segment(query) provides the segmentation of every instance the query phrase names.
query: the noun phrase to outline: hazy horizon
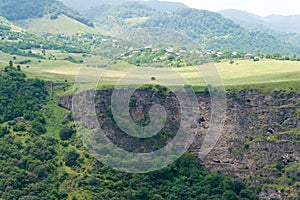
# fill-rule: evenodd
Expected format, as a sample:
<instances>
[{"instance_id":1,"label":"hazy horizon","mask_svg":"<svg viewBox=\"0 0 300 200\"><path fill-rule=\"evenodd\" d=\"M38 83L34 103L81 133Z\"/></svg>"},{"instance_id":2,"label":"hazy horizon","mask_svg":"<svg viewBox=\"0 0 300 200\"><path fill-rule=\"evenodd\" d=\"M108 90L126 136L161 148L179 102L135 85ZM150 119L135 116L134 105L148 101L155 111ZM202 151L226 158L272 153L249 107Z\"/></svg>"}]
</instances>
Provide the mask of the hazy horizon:
<instances>
[{"instance_id":1,"label":"hazy horizon","mask_svg":"<svg viewBox=\"0 0 300 200\"><path fill-rule=\"evenodd\" d=\"M215 12L227 9L236 9L245 11L262 16L265 16L273 14L288 15L295 15L300 14L300 3L296 1L292 0L281 1L279 0L267 0L263 1L255 0L250 1L234 0L226 0L222 1L218 0L198 0L200 1L192 0L162 0L165 1L182 2L188 6L193 8L210 10Z\"/></svg>"}]
</instances>

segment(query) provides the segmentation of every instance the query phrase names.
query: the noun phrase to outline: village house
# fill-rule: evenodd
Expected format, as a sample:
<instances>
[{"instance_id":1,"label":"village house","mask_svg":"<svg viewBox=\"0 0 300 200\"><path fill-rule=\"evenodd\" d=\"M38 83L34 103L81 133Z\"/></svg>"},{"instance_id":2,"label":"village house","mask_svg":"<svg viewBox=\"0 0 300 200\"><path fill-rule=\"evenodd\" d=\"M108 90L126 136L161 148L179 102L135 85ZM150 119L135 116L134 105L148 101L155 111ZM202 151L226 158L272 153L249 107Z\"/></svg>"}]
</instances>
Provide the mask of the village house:
<instances>
[{"instance_id":1,"label":"village house","mask_svg":"<svg viewBox=\"0 0 300 200\"><path fill-rule=\"evenodd\" d=\"M245 54L244 57L244 59L253 59L255 57L253 55L248 53L249 54Z\"/></svg>"}]
</instances>

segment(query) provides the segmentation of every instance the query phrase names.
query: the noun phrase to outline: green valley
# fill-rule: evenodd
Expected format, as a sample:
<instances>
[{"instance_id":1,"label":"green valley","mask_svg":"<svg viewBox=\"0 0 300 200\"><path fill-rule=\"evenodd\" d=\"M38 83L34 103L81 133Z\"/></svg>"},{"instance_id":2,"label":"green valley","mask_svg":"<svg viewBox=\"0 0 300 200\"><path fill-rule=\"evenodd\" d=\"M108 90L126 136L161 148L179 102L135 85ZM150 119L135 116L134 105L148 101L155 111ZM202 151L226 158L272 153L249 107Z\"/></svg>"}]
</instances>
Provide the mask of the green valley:
<instances>
[{"instance_id":1,"label":"green valley","mask_svg":"<svg viewBox=\"0 0 300 200\"><path fill-rule=\"evenodd\" d=\"M300 41L298 32L287 32L267 26L264 18L240 11L229 10L219 13L191 8L180 2L115 0L111 1L77 0L0 0L0 200L64 199L69 200L85 199L182 200L300 200L299 108L300 102ZM100 143L106 140L131 153L134 161L141 169L147 164L133 155L153 152L165 145L172 148L169 144L176 136L181 127L190 128L193 134L193 139L186 151L180 158L160 170L143 173L130 173L119 171L111 166L121 154L108 154L114 145ZM125 91L124 95L116 96L119 104L134 87L138 87L127 102L129 115L135 127L147 128L150 124L162 121L152 117L157 115L156 104L165 109L166 123L157 134L150 138L134 137L119 125L119 121L131 127L126 120L115 118L113 97L115 91ZM198 104L185 116L177 94L187 93L186 99L193 95ZM269 16L270 24L281 27L282 17ZM203 158L202 154L206 140L213 147ZM163 154L150 160L155 166L164 159ZM84 136L88 136L95 148L95 152L86 144ZM99 159L95 154L96 150L106 152L104 159ZM98 129L105 131L105 139L98 137ZM294 22L292 17L283 17L287 24ZM219 135L215 142L208 134ZM76 103L82 110L76 114ZM128 160L124 159L119 164L128 164ZM193 123L188 121L195 116ZM235 18L245 19L240 21Z\"/></svg>"}]
</instances>

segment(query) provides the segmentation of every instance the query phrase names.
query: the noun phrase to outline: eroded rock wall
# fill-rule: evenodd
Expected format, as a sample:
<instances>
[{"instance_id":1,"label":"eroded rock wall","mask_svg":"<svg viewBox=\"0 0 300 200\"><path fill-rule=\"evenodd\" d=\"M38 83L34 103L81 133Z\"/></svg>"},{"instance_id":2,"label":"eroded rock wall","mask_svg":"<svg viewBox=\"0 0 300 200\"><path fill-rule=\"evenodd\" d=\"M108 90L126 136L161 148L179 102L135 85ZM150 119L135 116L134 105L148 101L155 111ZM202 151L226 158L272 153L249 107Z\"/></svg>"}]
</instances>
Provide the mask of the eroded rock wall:
<instances>
[{"instance_id":1,"label":"eroded rock wall","mask_svg":"<svg viewBox=\"0 0 300 200\"><path fill-rule=\"evenodd\" d=\"M300 180L300 129L299 125L300 115L300 94L283 91L277 91L267 94L263 94L256 90L243 90L245 91L231 92L227 94L227 104L225 121L225 125L217 144L214 148L201 162L205 166L214 171L220 171L233 177L248 183L282 184L277 180L281 180L283 184L287 184L286 181L290 181L290 185ZM132 107L130 110L132 118L138 123L147 123L147 114L151 106L155 103L161 104L167 109L168 119L168 123L164 128L163 133L158 134L157 138L146 140L136 139L127 136L119 130L111 119L110 106L111 90L105 90L93 92L87 91L82 93L82 99L88 98L92 95L95 95L96 108L98 115L98 119L103 128L109 131L108 137L120 146L128 150L136 150L142 152L147 152L159 148L167 143L173 137L172 133L176 133L180 116L180 107L175 95L170 92L162 96L159 91L143 90L138 90L135 94ZM189 151L199 155L203 139L209 128L211 117L211 100L208 94L201 93L197 93L199 104L199 110L197 124L190 124L196 128L196 138ZM61 106L68 109L72 108L72 97L59 97L58 101ZM91 128L96 128L98 124L90 124L85 112L79 117L85 122L85 126ZM272 194L283 199L281 191L280 194ZM267 197L271 195L265 194Z\"/></svg>"}]
</instances>

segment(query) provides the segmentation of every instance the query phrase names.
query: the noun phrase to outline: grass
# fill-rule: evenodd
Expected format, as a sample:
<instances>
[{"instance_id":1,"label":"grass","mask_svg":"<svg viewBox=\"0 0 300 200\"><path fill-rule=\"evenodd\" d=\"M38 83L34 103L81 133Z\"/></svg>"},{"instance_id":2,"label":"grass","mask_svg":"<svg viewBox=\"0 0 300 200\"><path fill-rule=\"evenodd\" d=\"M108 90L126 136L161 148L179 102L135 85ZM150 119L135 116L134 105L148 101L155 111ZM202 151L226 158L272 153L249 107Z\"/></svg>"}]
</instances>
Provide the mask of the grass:
<instances>
[{"instance_id":1,"label":"grass","mask_svg":"<svg viewBox=\"0 0 300 200\"><path fill-rule=\"evenodd\" d=\"M279 83L283 83L298 82L300 79L300 62L266 61L262 62L258 65L249 61L244 61L237 66L235 65L230 66L225 63L216 64L215 66L218 71L221 78L226 86L234 86L258 84ZM85 67L81 65L70 63L66 61L60 61L56 62L50 61L43 61L43 63L38 66L33 66L29 71L33 72L37 74L42 73L42 77L46 75L54 79L60 79L64 78L74 80L80 69L80 68L84 71L83 75L92 79L97 79L101 74L101 83L104 85L115 85L119 79L126 75L126 73L134 68L126 63L120 63L113 65L108 69L104 69L92 67ZM178 84L178 78L181 76L189 84L196 86L201 86L206 85L201 74L197 70L196 68L191 67L175 69L162 68L156 69L143 67L138 71L130 72L127 78L127 83L130 84L137 82L144 82L144 80L150 80L152 76L156 77L157 83L161 81L176 85Z\"/></svg>"},{"instance_id":2,"label":"grass","mask_svg":"<svg viewBox=\"0 0 300 200\"><path fill-rule=\"evenodd\" d=\"M106 32L99 28L92 28L85 25L79 22L64 15L60 15L57 19L52 20L51 21L50 16L46 16L42 18L41 18L22 20L15 21L16 24L24 29L32 31L36 33L42 33L61 34L72 35L76 33L104 33Z\"/></svg>"},{"instance_id":3,"label":"grass","mask_svg":"<svg viewBox=\"0 0 300 200\"><path fill-rule=\"evenodd\" d=\"M46 51L45 57L55 56L56 60L40 60L33 58L28 58L16 55L17 59L13 62L18 62L22 60L30 59L32 61L27 69L25 64L21 66L23 71L31 78L38 77L47 81L60 82L66 82L73 83L76 79L78 83L82 83L87 88L94 86L96 82L99 88L105 88L108 86L116 85L121 79L125 80L125 85L135 85L138 83L146 83L170 85L174 86L186 84L192 85L196 88L203 88L207 85L201 73L202 69L217 69L217 73L208 73L205 77L213 79L219 75L227 89L264 89L265 91L282 90L286 90L299 91L300 73L300 62L269 60L262 60L258 62L254 62L249 60L240 60L235 62L235 64L229 64L229 62L225 62L195 67L186 67L173 69L167 68L158 68L136 67L125 62L119 61L113 64L109 64L109 60L98 56L90 56L84 57L80 54L69 54L58 51ZM0 67L8 66L8 60L13 60L13 55L0 53ZM77 64L63 60L69 56L71 56L78 60L84 60L84 64ZM152 76L156 78L156 81L151 81ZM38 52L40 50L32 50Z\"/></svg>"},{"instance_id":4,"label":"grass","mask_svg":"<svg viewBox=\"0 0 300 200\"><path fill-rule=\"evenodd\" d=\"M67 111L64 109L58 106L56 101L54 100L50 102L44 107L45 116L47 117L47 125L46 127L47 131L47 135L48 135L54 138L59 139L59 132L61 128L60 124L61 124L63 120L66 116L67 115Z\"/></svg>"},{"instance_id":5,"label":"grass","mask_svg":"<svg viewBox=\"0 0 300 200\"><path fill-rule=\"evenodd\" d=\"M239 61L238 65L233 64L225 63L216 64L216 66L220 72L221 75L224 79L225 84L228 85L234 84L238 84L238 85L247 83L248 84L256 83L275 82L297 81L300 80L300 62L284 61L269 60L265 60L258 62L251 62L253 61Z\"/></svg>"},{"instance_id":6,"label":"grass","mask_svg":"<svg viewBox=\"0 0 300 200\"><path fill-rule=\"evenodd\" d=\"M75 76L77 75L77 71L79 70L80 66L81 65L76 64L66 61L56 61L42 60L41 63L32 63L29 68L27 68L23 66L22 69L30 78L38 77L45 80L50 81L56 82L69 81L74 81Z\"/></svg>"},{"instance_id":7,"label":"grass","mask_svg":"<svg viewBox=\"0 0 300 200\"><path fill-rule=\"evenodd\" d=\"M231 65L226 62L215 64L209 67L215 67L217 70L224 84L227 88L237 88L237 89L245 87L256 88L262 87L267 89L281 89L298 90L300 78L300 62L265 60L260 62L244 61L239 61L239 65ZM136 68L133 66L126 63L118 63L106 69L91 67L83 67L80 72L83 82L89 82L98 81L102 85L115 85L122 77L126 76L126 84L130 85L132 84L145 82L145 80L150 81L151 77L155 77L157 81L152 81L153 84L166 82L170 85L177 85L183 83L178 79L182 78L187 82L185 83L195 86L203 86L207 85L204 80L203 77L195 67L188 67L175 69L163 68L145 68L147 67ZM47 66L43 69L48 73L52 73L54 77L58 77L61 75L74 78L80 68L78 65L67 65L61 68L57 66L52 65L50 71ZM215 74L207 74L213 78L214 78ZM140 69L137 71L130 71L134 69ZM92 61L97 63L97 60ZM204 67L199 66L200 69Z\"/></svg>"},{"instance_id":8,"label":"grass","mask_svg":"<svg viewBox=\"0 0 300 200\"><path fill-rule=\"evenodd\" d=\"M61 129L62 123L66 118L67 114L68 116L68 111L57 104L56 99L59 96L63 94L68 86L69 85L65 84L62 86L56 86L54 83L52 100L50 99L43 109L44 113L44 115L46 118L47 124L46 122L47 135L54 138L59 139L59 132ZM49 94L50 92L50 87L48 90Z\"/></svg>"},{"instance_id":9,"label":"grass","mask_svg":"<svg viewBox=\"0 0 300 200\"><path fill-rule=\"evenodd\" d=\"M12 31L21 32L22 30L23 29L13 24L5 18L0 16L0 23L1 23L10 27L11 27L11 29Z\"/></svg>"}]
</instances>

